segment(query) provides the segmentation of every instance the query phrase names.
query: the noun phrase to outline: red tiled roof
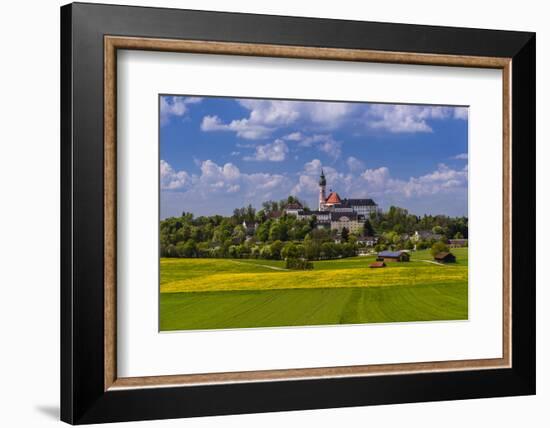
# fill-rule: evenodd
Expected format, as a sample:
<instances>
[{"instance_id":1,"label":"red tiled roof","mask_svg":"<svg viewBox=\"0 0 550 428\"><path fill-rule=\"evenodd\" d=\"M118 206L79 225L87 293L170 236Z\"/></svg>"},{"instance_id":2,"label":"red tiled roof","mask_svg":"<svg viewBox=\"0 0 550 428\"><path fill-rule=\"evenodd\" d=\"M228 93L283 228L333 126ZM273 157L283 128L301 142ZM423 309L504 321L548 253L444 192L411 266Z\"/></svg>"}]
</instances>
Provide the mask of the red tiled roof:
<instances>
[{"instance_id":1,"label":"red tiled roof","mask_svg":"<svg viewBox=\"0 0 550 428\"><path fill-rule=\"evenodd\" d=\"M336 192L331 192L327 198L325 202L329 204L340 204L341 202L341 200L339 196Z\"/></svg>"},{"instance_id":2,"label":"red tiled roof","mask_svg":"<svg viewBox=\"0 0 550 428\"><path fill-rule=\"evenodd\" d=\"M383 262L374 262L369 265L370 268L376 268L385 267L385 263Z\"/></svg>"}]
</instances>

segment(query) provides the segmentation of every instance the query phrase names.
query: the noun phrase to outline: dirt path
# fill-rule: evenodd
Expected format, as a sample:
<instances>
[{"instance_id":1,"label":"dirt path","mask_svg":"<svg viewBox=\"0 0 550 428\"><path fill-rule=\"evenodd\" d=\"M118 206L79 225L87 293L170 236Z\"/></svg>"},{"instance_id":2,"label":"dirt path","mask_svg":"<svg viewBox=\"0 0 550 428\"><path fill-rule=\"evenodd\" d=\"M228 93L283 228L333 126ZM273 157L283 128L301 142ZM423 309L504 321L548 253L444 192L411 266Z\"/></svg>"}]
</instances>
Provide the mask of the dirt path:
<instances>
[{"instance_id":1,"label":"dirt path","mask_svg":"<svg viewBox=\"0 0 550 428\"><path fill-rule=\"evenodd\" d=\"M448 265L434 261L430 260L418 260L418 261L434 264L439 266L443 266L448 267Z\"/></svg>"},{"instance_id":2,"label":"dirt path","mask_svg":"<svg viewBox=\"0 0 550 428\"><path fill-rule=\"evenodd\" d=\"M280 271L289 271L289 269L266 265L260 264L243 262L234 260L230 260L235 263L243 264L251 266L258 266L266 268L273 270Z\"/></svg>"}]
</instances>

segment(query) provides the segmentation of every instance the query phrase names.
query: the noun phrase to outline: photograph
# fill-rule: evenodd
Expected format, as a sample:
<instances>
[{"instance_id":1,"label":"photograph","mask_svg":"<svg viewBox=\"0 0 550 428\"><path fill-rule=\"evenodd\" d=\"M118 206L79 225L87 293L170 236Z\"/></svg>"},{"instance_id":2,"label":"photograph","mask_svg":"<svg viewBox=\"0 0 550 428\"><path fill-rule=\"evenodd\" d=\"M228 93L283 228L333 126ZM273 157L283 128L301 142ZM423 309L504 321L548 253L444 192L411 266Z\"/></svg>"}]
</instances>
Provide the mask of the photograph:
<instances>
[{"instance_id":1,"label":"photograph","mask_svg":"<svg viewBox=\"0 0 550 428\"><path fill-rule=\"evenodd\" d=\"M468 320L468 106L396 104L373 102L244 98L170 94L159 94L159 262L160 266L159 331L171 331L456 320Z\"/></svg>"}]
</instances>

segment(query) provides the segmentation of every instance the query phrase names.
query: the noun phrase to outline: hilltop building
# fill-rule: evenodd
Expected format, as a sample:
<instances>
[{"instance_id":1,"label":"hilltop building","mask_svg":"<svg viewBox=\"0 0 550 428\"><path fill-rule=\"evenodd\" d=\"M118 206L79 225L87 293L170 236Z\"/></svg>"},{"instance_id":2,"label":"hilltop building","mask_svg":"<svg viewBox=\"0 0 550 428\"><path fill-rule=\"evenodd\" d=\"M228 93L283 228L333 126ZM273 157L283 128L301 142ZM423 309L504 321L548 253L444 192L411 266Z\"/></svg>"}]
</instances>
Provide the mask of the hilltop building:
<instances>
[{"instance_id":1,"label":"hilltop building","mask_svg":"<svg viewBox=\"0 0 550 428\"><path fill-rule=\"evenodd\" d=\"M331 190L327 197L326 194L326 178L322 169L319 184L319 211L347 212L349 213L353 212L359 215L367 216L374 212L378 212L378 205L371 199L342 199L338 193Z\"/></svg>"},{"instance_id":2,"label":"hilltop building","mask_svg":"<svg viewBox=\"0 0 550 428\"><path fill-rule=\"evenodd\" d=\"M300 219L310 219L315 217L318 227L326 227L341 233L344 227L352 233L362 234L363 226L365 221L371 213L378 212L378 205L371 199L342 199L338 193L331 190L327 197L326 192L326 178L322 169L319 181L319 203L317 211L305 211L300 203L294 203L287 206L285 210L287 215L294 215Z\"/></svg>"}]
</instances>

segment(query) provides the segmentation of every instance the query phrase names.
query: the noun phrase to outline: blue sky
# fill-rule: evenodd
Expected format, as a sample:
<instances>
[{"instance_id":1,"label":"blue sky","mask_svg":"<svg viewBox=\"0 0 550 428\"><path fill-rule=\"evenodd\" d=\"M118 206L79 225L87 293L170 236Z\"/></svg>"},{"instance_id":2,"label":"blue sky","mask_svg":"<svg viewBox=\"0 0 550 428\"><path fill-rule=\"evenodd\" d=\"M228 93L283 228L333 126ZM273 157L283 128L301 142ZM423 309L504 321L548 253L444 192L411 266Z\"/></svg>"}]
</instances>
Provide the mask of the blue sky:
<instances>
[{"instance_id":1,"label":"blue sky","mask_svg":"<svg viewBox=\"0 0 550 428\"><path fill-rule=\"evenodd\" d=\"M162 95L160 99L160 142L161 218L178 215L183 211L192 212L196 215L230 214L236 208L250 204L258 208L264 200L285 198L290 194L297 196L314 209L318 202L318 177L322 167L326 173L327 187L348 198L371 197L384 209L395 204L417 214L467 215L468 139L468 109L464 107L359 103L172 96Z\"/></svg>"}]
</instances>

